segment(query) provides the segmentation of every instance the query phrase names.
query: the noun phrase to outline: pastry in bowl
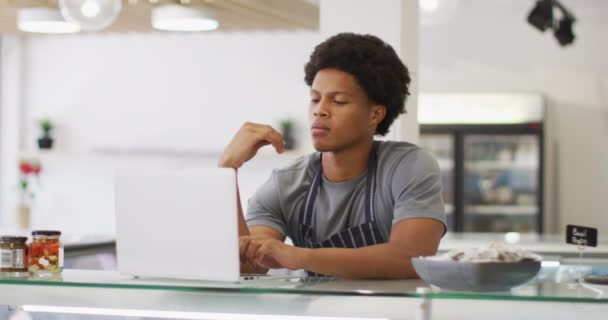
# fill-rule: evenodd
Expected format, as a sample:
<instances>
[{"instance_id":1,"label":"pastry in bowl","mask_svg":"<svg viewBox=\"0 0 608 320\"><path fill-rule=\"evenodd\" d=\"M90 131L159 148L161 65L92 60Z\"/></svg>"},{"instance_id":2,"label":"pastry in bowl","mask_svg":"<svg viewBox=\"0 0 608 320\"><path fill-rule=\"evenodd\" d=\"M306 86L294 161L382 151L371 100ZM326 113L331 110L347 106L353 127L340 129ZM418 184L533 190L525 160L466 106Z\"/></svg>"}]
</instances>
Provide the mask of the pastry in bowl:
<instances>
[{"instance_id":1,"label":"pastry in bowl","mask_svg":"<svg viewBox=\"0 0 608 320\"><path fill-rule=\"evenodd\" d=\"M541 265L541 257L535 254L516 247L507 246L500 244L492 243L486 247L463 250L454 250L439 256L411 258L413 265L417 273L425 282L447 290L470 291L507 291L514 287L525 283L532 279L539 272Z\"/></svg>"}]
</instances>

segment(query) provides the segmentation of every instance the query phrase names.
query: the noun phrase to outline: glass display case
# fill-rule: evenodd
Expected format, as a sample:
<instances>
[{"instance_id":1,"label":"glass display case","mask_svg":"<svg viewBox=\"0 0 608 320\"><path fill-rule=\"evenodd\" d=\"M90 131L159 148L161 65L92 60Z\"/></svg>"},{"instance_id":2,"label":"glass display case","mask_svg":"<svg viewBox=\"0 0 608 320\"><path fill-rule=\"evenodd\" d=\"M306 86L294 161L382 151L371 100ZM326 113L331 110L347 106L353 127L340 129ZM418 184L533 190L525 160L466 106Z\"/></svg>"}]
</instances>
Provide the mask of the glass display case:
<instances>
[{"instance_id":1,"label":"glass display case","mask_svg":"<svg viewBox=\"0 0 608 320\"><path fill-rule=\"evenodd\" d=\"M542 211L543 201L543 185L542 145L543 141L541 124L532 123L516 125L425 125L421 127L420 145L430 151L437 159L441 169L446 210L451 216L449 230L460 232L499 232L542 233L543 219Z\"/></svg>"},{"instance_id":2,"label":"glass display case","mask_svg":"<svg viewBox=\"0 0 608 320\"><path fill-rule=\"evenodd\" d=\"M436 158L441 169L446 211L449 215L448 230L459 232L500 232L543 233L544 217L544 173L545 169L544 140L544 110L541 97L533 94L455 94L423 94L420 98L420 146L430 151Z\"/></svg>"},{"instance_id":3,"label":"glass display case","mask_svg":"<svg viewBox=\"0 0 608 320\"><path fill-rule=\"evenodd\" d=\"M495 312L504 307L504 302L524 302L521 310L511 311L512 316L525 309L529 316L539 312L555 312L563 307L566 313L572 313L572 303L576 304L575 312L585 312L587 319L600 319L608 305L608 286L584 285L573 284L578 266L563 265L559 266L544 266L534 280L507 292L456 292L430 288L422 280L345 280L329 278L300 278L296 277L274 278L261 278L234 283L153 279L136 279L120 275L113 271L75 270L65 269L62 276L53 280L25 279L0 279L0 304L11 306L13 312L22 310L29 313L62 314L77 314L83 316L130 316L183 319L410 319L417 317L431 317L439 319L459 315L469 315L471 319L477 318L470 312L471 305L480 310L486 308ZM588 271L597 267L596 272L608 272L605 267L583 266Z\"/></svg>"}]
</instances>

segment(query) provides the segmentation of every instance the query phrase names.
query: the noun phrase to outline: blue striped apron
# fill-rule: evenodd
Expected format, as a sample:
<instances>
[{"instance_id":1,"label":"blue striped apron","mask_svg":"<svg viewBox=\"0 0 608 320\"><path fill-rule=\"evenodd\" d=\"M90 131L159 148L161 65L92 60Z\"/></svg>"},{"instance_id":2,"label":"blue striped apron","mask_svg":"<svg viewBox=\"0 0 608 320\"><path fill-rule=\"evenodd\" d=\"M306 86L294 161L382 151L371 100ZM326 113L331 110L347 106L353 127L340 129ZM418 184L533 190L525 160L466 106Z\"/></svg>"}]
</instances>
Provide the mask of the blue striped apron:
<instances>
[{"instance_id":1,"label":"blue striped apron","mask_svg":"<svg viewBox=\"0 0 608 320\"><path fill-rule=\"evenodd\" d=\"M316 241L312 224L314 220L314 208L319 187L321 183L323 174L322 165L322 161L314 175L313 180L307 194L305 205L299 218L298 235L294 240L294 244L299 247L310 248L358 248L386 242L378 228L374 211L374 196L376 185L377 153L378 143L374 141L368 163L365 198L365 223L345 229L321 241ZM325 276L308 270L307 274L314 277Z\"/></svg>"}]
</instances>

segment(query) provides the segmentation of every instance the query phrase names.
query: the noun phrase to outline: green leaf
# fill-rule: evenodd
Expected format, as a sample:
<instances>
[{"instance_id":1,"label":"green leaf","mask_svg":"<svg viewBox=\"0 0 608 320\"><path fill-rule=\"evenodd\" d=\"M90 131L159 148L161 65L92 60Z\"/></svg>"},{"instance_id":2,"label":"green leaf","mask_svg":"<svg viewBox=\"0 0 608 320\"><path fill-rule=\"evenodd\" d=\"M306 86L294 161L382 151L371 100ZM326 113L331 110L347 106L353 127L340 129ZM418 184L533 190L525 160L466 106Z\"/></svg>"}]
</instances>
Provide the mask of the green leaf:
<instances>
[{"instance_id":1,"label":"green leaf","mask_svg":"<svg viewBox=\"0 0 608 320\"><path fill-rule=\"evenodd\" d=\"M44 118L39 121L39 124L41 128L44 132L47 132L53 129L54 126L49 118Z\"/></svg>"}]
</instances>

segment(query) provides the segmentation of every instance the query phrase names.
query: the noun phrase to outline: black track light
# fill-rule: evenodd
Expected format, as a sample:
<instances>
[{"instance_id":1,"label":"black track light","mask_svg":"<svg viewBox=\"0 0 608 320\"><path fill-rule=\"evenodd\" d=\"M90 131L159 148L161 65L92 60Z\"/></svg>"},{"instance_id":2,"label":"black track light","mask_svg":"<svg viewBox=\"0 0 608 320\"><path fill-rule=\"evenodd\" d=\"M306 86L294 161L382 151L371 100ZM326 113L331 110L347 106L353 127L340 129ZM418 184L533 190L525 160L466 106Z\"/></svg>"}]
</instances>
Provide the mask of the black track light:
<instances>
[{"instance_id":1,"label":"black track light","mask_svg":"<svg viewBox=\"0 0 608 320\"><path fill-rule=\"evenodd\" d=\"M553 25L553 0L541 0L537 1L535 6L528 16L527 21L532 25L542 32L544 32L547 28L551 28Z\"/></svg>"},{"instance_id":2,"label":"black track light","mask_svg":"<svg viewBox=\"0 0 608 320\"><path fill-rule=\"evenodd\" d=\"M575 37L572 30L572 25L574 21L568 17L565 17L561 20L560 20L554 32L554 34L561 46L565 46L570 44L574 41Z\"/></svg>"},{"instance_id":3,"label":"black track light","mask_svg":"<svg viewBox=\"0 0 608 320\"><path fill-rule=\"evenodd\" d=\"M535 6L529 14L526 21L542 32L549 28L553 30L554 35L561 46L566 46L572 44L575 38L572 27L576 19L574 17L558 0L537 0ZM557 8L561 13L561 18L558 22L554 17L554 8Z\"/></svg>"}]
</instances>

